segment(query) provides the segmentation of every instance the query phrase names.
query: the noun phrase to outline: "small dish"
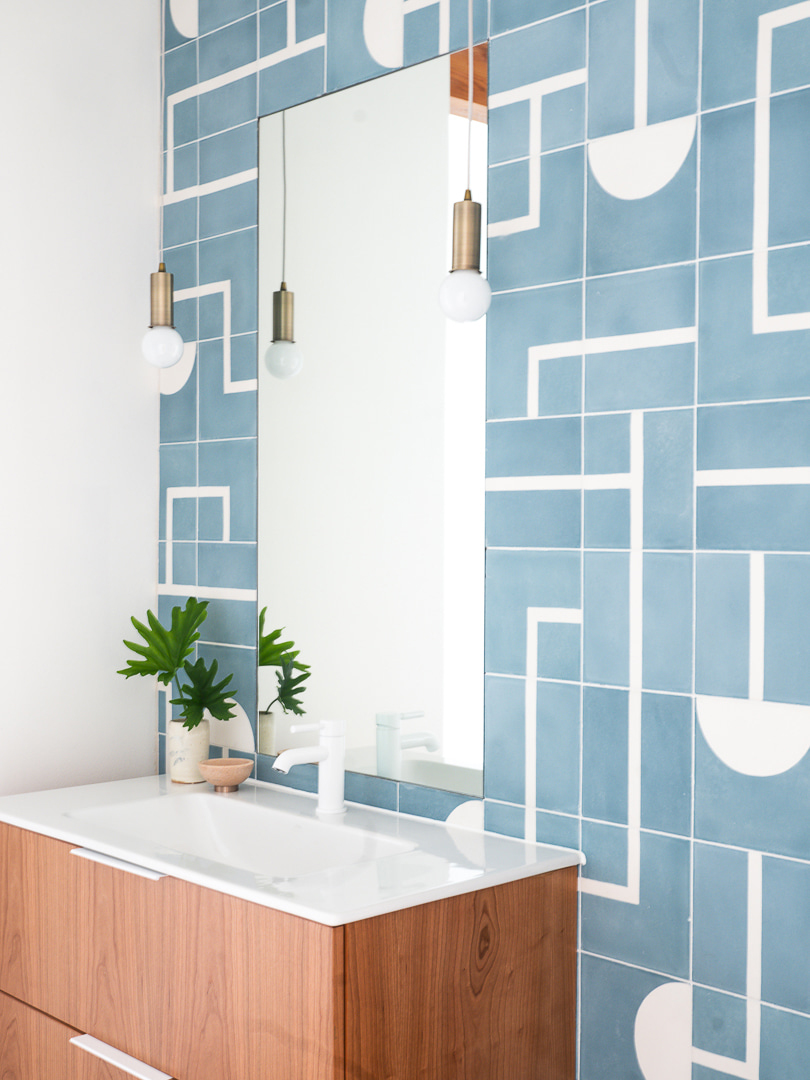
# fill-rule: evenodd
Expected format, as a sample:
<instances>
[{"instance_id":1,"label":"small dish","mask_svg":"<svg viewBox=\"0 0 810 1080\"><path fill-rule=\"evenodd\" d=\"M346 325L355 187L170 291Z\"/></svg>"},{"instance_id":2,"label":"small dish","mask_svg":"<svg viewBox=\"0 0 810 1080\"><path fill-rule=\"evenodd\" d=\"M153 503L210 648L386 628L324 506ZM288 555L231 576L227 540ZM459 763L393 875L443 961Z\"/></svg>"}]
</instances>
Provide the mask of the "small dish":
<instances>
[{"instance_id":1,"label":"small dish","mask_svg":"<svg viewBox=\"0 0 810 1080\"><path fill-rule=\"evenodd\" d=\"M216 758L199 762L198 767L203 778L213 785L216 792L227 793L236 791L240 783L246 779L253 770L254 764L253 759L233 758Z\"/></svg>"}]
</instances>

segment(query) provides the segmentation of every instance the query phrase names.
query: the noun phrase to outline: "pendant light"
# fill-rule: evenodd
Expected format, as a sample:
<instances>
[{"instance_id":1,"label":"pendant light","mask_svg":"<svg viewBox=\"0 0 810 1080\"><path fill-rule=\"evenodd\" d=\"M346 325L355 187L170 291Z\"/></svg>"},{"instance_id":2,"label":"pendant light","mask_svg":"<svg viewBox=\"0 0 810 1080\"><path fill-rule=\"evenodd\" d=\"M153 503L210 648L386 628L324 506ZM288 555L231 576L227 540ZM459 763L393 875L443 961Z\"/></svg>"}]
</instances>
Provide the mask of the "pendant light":
<instances>
[{"instance_id":1,"label":"pendant light","mask_svg":"<svg viewBox=\"0 0 810 1080\"><path fill-rule=\"evenodd\" d=\"M489 308L491 300L491 289L486 279L480 272L481 204L473 201L470 188L471 158L471 143L474 79L473 20L473 0L468 0L468 133L467 156L467 187L463 200L454 204L453 223L453 245L452 268L439 289L439 303L445 315L455 321L474 321L483 316Z\"/></svg>"},{"instance_id":2,"label":"pendant light","mask_svg":"<svg viewBox=\"0 0 810 1080\"><path fill-rule=\"evenodd\" d=\"M159 368L167 368L173 366L182 358L184 350L183 338L173 326L173 275L166 272L165 262L160 261L158 272L150 274L150 328L142 340L142 353L147 362ZM165 49L165 0L161 16L161 74L160 96L161 110L159 127L160 141L158 180L159 205L158 226L158 252L163 253L163 170L162 149L164 142L163 110Z\"/></svg>"},{"instance_id":3,"label":"pendant light","mask_svg":"<svg viewBox=\"0 0 810 1080\"><path fill-rule=\"evenodd\" d=\"M286 220L287 216L286 177L286 110L282 114L282 171L283 193L282 242L282 279L280 287L273 295L273 338L264 355L265 363L270 373L277 378L284 379L297 375L302 370L303 358L299 348L294 340L294 293L288 290L285 279L286 273Z\"/></svg>"}]
</instances>

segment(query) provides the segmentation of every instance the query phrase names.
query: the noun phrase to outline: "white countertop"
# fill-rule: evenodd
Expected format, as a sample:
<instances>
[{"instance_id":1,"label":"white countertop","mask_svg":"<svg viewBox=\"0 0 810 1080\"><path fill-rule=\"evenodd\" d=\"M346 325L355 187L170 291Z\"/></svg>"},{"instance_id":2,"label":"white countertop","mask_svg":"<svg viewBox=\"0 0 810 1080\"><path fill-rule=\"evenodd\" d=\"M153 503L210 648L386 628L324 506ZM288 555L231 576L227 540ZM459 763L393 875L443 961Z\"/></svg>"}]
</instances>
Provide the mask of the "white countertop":
<instances>
[{"instance_id":1,"label":"white countertop","mask_svg":"<svg viewBox=\"0 0 810 1080\"><path fill-rule=\"evenodd\" d=\"M216 796L209 785L176 785L163 776L148 776L137 779L0 797L0 820L123 861L327 925L335 926L585 862L580 851L520 840L351 803L346 814L326 824L318 820L316 796L250 780L234 793Z\"/></svg>"}]
</instances>

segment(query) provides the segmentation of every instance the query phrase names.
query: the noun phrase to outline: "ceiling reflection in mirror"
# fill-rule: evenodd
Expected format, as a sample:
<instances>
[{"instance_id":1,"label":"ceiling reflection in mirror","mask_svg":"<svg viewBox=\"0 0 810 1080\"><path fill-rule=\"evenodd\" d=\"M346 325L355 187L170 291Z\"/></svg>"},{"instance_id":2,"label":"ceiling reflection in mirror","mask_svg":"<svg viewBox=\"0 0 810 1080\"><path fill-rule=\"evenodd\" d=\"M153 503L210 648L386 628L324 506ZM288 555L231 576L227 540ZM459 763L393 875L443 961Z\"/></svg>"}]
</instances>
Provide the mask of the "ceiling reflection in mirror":
<instances>
[{"instance_id":1,"label":"ceiling reflection in mirror","mask_svg":"<svg viewBox=\"0 0 810 1080\"><path fill-rule=\"evenodd\" d=\"M467 120L450 109L451 57L444 56L287 110L279 113L260 121L259 601L267 610L267 629L282 628L312 672L301 696L305 717L284 713L277 704L260 719L259 750L268 753L313 742L313 733L290 733L291 724L343 718L347 733L347 769L475 795L482 795L483 685L485 322L450 324L439 309L437 291L450 266L452 207L467 187ZM281 281L286 178L285 281L295 297L295 340L304 362L299 375L281 380L270 375L261 358L272 336L273 295ZM486 204L486 109L476 107L471 150L473 199ZM277 693L277 668L259 668L259 705L264 711Z\"/></svg>"}]
</instances>

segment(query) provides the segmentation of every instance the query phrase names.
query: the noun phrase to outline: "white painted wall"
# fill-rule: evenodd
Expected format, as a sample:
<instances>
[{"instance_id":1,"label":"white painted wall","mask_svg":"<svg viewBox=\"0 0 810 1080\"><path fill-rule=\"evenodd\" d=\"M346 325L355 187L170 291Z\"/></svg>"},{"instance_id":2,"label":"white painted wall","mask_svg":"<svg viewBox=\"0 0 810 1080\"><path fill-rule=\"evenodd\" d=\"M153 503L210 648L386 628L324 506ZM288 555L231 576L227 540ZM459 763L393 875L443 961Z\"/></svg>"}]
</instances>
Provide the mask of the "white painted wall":
<instances>
[{"instance_id":1,"label":"white painted wall","mask_svg":"<svg viewBox=\"0 0 810 1080\"><path fill-rule=\"evenodd\" d=\"M31 4L5 4L0 52L0 324L2 328L0 403L0 794L110 779L155 771L156 702L153 680L127 680L115 673L126 659L121 639L133 629L127 620L156 604L158 377L140 358L139 342L148 322L148 274L156 268L160 3L111 4L106 0L39 0Z\"/></svg>"}]
</instances>

